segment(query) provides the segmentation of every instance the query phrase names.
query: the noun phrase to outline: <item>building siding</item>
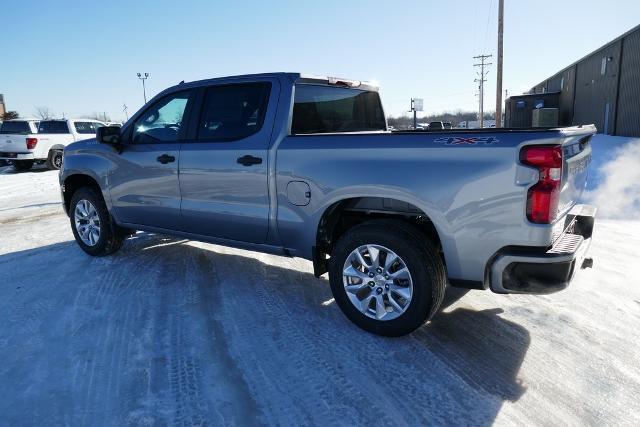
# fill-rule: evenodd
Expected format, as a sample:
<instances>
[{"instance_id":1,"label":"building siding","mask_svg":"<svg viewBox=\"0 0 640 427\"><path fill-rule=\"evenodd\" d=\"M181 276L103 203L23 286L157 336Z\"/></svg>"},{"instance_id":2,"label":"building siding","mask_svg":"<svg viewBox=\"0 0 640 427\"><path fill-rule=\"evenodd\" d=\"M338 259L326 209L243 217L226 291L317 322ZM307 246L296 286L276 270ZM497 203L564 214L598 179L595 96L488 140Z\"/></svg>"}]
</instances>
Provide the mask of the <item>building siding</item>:
<instances>
[{"instance_id":1,"label":"building siding","mask_svg":"<svg viewBox=\"0 0 640 427\"><path fill-rule=\"evenodd\" d=\"M620 135L640 137L640 30L624 39L622 49L622 58L620 74L619 93L616 122L615 133Z\"/></svg>"},{"instance_id":2,"label":"building siding","mask_svg":"<svg viewBox=\"0 0 640 427\"><path fill-rule=\"evenodd\" d=\"M623 35L533 87L529 93L560 92L559 107L559 124L563 126L574 125L595 124L599 133L627 136L640 137L640 25ZM603 72L603 57L606 65Z\"/></svg>"},{"instance_id":3,"label":"building siding","mask_svg":"<svg viewBox=\"0 0 640 427\"><path fill-rule=\"evenodd\" d=\"M599 133L612 134L616 108L618 76L620 60L620 47L622 43L618 42L596 52L577 65L576 84L576 92L574 106L573 124L579 125L586 124L595 124Z\"/></svg>"}]
</instances>

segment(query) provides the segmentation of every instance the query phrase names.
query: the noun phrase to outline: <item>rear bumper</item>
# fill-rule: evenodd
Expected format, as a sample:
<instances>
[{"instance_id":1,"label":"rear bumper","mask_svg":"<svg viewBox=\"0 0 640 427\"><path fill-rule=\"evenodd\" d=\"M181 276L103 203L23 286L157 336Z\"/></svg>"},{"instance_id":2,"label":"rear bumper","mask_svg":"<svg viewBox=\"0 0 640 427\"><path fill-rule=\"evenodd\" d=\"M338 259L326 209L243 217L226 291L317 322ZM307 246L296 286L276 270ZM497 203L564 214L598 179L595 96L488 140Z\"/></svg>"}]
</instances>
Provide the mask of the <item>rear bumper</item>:
<instances>
[{"instance_id":1,"label":"rear bumper","mask_svg":"<svg viewBox=\"0 0 640 427\"><path fill-rule=\"evenodd\" d=\"M9 160L34 160L35 158L33 153L22 153L4 152L0 152L0 159Z\"/></svg>"},{"instance_id":2,"label":"rear bumper","mask_svg":"<svg viewBox=\"0 0 640 427\"><path fill-rule=\"evenodd\" d=\"M584 262L591 243L596 209L593 205L577 205L570 211L565 220L564 231L555 241L550 249L542 250L535 248L505 248L497 253L489 267L489 284L492 291L498 293L512 293L545 294L556 292L566 288L575 275L576 271L585 265L590 267L590 262Z\"/></svg>"}]
</instances>

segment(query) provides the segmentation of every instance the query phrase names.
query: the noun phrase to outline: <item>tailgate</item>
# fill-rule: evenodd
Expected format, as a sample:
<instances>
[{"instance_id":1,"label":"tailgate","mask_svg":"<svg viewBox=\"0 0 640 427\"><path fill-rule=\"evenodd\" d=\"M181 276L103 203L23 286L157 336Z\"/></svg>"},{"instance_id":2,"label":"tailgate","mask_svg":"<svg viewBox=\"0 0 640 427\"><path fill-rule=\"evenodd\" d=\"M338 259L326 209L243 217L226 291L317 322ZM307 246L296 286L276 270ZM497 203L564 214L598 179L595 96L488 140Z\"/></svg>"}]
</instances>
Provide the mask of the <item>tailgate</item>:
<instances>
[{"instance_id":1,"label":"tailgate","mask_svg":"<svg viewBox=\"0 0 640 427\"><path fill-rule=\"evenodd\" d=\"M574 206L581 198L587 182L589 164L591 163L592 151L590 143L592 137L595 132L595 127L591 126L587 126L582 129L573 128L571 132L576 134L565 138L562 145L563 153L562 187L558 207L561 216Z\"/></svg>"},{"instance_id":2,"label":"tailgate","mask_svg":"<svg viewBox=\"0 0 640 427\"><path fill-rule=\"evenodd\" d=\"M0 152L23 153L29 152L26 145L26 138L31 135L15 134L17 135L7 134L0 134Z\"/></svg>"}]
</instances>

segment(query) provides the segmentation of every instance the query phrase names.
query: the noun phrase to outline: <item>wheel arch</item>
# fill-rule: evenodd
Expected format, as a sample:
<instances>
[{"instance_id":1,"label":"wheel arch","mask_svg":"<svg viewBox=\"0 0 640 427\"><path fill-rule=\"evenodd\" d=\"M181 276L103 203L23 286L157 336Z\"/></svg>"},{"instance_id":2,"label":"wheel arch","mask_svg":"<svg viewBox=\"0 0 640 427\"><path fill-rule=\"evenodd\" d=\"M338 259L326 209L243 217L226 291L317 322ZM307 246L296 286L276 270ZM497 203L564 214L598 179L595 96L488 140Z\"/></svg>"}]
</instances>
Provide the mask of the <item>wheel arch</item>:
<instances>
[{"instance_id":1,"label":"wheel arch","mask_svg":"<svg viewBox=\"0 0 640 427\"><path fill-rule=\"evenodd\" d=\"M79 189L85 187L90 187L95 189L104 197L100 186L95 178L87 174L77 173L78 174L73 174L66 177L63 182L62 187L63 201L65 210L69 215L70 204L74 193Z\"/></svg>"},{"instance_id":2,"label":"wheel arch","mask_svg":"<svg viewBox=\"0 0 640 427\"><path fill-rule=\"evenodd\" d=\"M315 245L312 249L312 258L314 269L314 274L318 277L328 271L328 257L340 236L353 227L368 220L377 219L394 219L408 223L419 229L432 243L439 251L444 263L441 235L433 221L430 215L410 201L404 198L373 196L363 196L361 197L347 197L333 202L325 208L317 223Z\"/></svg>"}]
</instances>

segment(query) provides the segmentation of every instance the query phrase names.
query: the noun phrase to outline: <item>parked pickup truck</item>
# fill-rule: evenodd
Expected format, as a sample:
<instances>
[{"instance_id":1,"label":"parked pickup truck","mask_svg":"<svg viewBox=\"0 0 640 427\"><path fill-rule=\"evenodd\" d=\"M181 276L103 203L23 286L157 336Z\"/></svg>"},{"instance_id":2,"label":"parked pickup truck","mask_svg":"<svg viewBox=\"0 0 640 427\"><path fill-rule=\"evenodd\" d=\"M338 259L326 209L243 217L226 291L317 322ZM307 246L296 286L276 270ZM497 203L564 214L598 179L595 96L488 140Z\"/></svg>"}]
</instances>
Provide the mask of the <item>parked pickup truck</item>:
<instances>
[{"instance_id":1,"label":"parked pickup truck","mask_svg":"<svg viewBox=\"0 0 640 427\"><path fill-rule=\"evenodd\" d=\"M39 120L27 118L23 118L21 119L14 119L5 121L0 124L0 166L3 166L11 161L7 159L2 151L5 150L10 151L14 145L14 139L20 147L22 139L26 138L26 135L32 135L37 133L38 129Z\"/></svg>"},{"instance_id":2,"label":"parked pickup truck","mask_svg":"<svg viewBox=\"0 0 640 427\"><path fill-rule=\"evenodd\" d=\"M60 169L62 164L64 147L72 142L95 137L97 129L105 124L96 120L84 119L65 119L61 120L45 120L38 122L31 120L19 120L4 122L8 123L17 122L29 125L28 129L23 125L20 132L4 134L5 124L0 135L0 159L4 159L13 163L15 170L28 170L36 163L46 163L49 169Z\"/></svg>"},{"instance_id":3,"label":"parked pickup truck","mask_svg":"<svg viewBox=\"0 0 640 427\"><path fill-rule=\"evenodd\" d=\"M555 129L443 130L439 132L389 132L376 86L363 82L286 73L221 78L180 84L161 92L121 127L100 127L97 138L68 145L60 180L63 201L77 245L88 254L98 256L114 253L136 229L287 256L301 257L312 261L316 277L328 272L335 301L349 319L367 331L390 336L408 334L434 315L442 300L446 285L491 290L498 293L549 293L565 288L580 267L591 262L586 256L594 223L595 207L577 204L585 184L591 156L590 140L596 129L592 126Z\"/></svg>"}]
</instances>

